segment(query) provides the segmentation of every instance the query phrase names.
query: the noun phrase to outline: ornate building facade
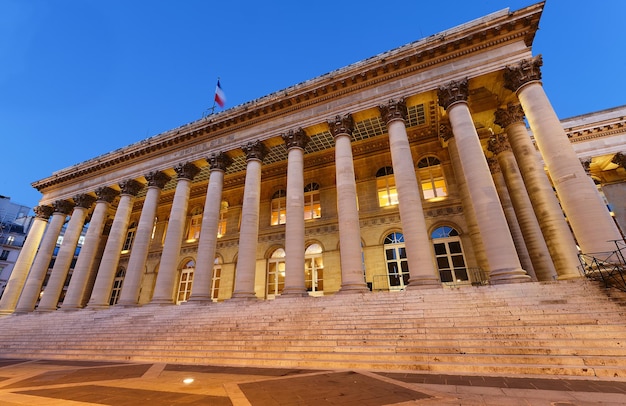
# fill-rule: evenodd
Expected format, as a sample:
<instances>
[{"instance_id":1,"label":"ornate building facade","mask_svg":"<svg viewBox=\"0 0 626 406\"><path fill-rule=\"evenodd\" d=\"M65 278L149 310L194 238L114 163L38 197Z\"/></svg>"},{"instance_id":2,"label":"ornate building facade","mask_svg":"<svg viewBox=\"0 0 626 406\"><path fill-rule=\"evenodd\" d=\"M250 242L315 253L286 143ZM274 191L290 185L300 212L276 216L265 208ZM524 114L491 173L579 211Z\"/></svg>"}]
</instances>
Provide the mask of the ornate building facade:
<instances>
[{"instance_id":1,"label":"ornate building facade","mask_svg":"<svg viewBox=\"0 0 626 406\"><path fill-rule=\"evenodd\" d=\"M35 221L0 304L1 313L109 308L113 306L168 305L191 301L271 299L281 296L315 296L339 293L439 288L458 285L521 283L581 278L578 254L612 251L623 237L617 224L624 224L624 158L626 150L624 108L559 122L541 83L541 57L531 52L544 4L540 3L515 11L504 10L401 47L59 171L33 184L42 194ZM74 258L83 225L88 225L78 257ZM67 221L62 244L56 248L58 236ZM598 183L607 200L617 202L609 212Z\"/></svg>"}]
</instances>

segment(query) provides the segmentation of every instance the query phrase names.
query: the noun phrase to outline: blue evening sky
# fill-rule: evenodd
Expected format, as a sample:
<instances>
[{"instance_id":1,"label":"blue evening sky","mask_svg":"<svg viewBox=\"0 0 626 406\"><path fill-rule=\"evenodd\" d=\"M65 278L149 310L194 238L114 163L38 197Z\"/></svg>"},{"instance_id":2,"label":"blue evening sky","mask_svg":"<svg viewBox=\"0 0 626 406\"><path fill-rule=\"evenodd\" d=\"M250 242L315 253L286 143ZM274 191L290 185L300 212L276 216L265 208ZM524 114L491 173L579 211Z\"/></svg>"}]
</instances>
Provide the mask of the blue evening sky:
<instances>
[{"instance_id":1,"label":"blue evening sky","mask_svg":"<svg viewBox=\"0 0 626 406\"><path fill-rule=\"evenodd\" d=\"M30 183L51 176L53 172L198 119L212 106L217 76L227 97L226 109L505 8L515 10L533 4L534 0L432 1L409 0L404 2L319 0L315 1L105 0L0 0L0 195L10 196L15 203L36 207L41 195ZM626 104L624 17L626 13L626 0L547 0L533 52L544 56L543 81L547 93L559 117L564 118Z\"/></svg>"}]
</instances>

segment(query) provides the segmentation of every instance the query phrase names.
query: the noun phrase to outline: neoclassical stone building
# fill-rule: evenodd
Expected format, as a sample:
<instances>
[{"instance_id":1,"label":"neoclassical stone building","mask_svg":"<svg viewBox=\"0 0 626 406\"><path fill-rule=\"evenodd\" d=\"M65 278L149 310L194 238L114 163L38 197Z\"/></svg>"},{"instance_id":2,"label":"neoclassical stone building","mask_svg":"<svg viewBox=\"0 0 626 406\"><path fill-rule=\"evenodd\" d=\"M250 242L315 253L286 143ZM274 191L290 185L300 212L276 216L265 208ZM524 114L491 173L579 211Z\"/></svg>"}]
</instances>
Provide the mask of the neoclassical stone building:
<instances>
[{"instance_id":1,"label":"neoclassical stone building","mask_svg":"<svg viewBox=\"0 0 626 406\"><path fill-rule=\"evenodd\" d=\"M624 225L625 132L624 107L560 122L541 84L541 56L531 53L544 2L515 11L504 10L387 52L54 173L33 184L42 194L35 221L0 304L1 313L66 310L204 301L236 300L410 289L427 289L485 283L500 284L580 278L578 254L611 251L623 236L596 184L605 184L604 193ZM79 238L86 223L88 228L78 251Z\"/></svg>"}]
</instances>

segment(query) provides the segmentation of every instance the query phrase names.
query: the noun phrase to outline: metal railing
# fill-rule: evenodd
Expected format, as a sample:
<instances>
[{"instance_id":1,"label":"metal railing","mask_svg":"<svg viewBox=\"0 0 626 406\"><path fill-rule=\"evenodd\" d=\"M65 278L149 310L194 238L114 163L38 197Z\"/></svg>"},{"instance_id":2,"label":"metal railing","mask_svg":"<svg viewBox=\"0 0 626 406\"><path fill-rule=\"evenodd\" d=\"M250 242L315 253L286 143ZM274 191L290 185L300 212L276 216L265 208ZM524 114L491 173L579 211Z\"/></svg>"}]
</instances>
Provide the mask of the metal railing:
<instances>
[{"instance_id":1,"label":"metal railing","mask_svg":"<svg viewBox=\"0 0 626 406\"><path fill-rule=\"evenodd\" d=\"M626 242L621 240L613 240L616 246L616 250L614 251L587 254L579 253L580 268L584 275L591 280L602 282L606 288L612 287L620 290L626 292L626 279L624 275L626 271L626 262L625 258L626 248Z\"/></svg>"},{"instance_id":2,"label":"metal railing","mask_svg":"<svg viewBox=\"0 0 626 406\"><path fill-rule=\"evenodd\" d=\"M442 282L442 284L448 287L457 287L470 285L475 287L488 285L490 284L487 272L480 268L467 268L467 273L470 280L464 280L448 282ZM390 285L390 275L397 278L397 274L387 274L377 274L373 275L371 285L371 290L375 292L378 291L403 290L407 287L395 286Z\"/></svg>"}]
</instances>

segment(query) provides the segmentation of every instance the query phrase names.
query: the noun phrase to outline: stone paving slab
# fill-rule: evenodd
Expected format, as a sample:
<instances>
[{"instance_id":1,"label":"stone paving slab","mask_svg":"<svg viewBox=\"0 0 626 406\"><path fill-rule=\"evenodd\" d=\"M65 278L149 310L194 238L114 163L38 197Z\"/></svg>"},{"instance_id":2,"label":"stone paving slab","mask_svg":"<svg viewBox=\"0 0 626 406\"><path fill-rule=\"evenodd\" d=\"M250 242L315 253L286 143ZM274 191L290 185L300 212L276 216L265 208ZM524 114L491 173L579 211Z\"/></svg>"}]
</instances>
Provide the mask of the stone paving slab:
<instances>
[{"instance_id":1,"label":"stone paving slab","mask_svg":"<svg viewBox=\"0 0 626 406\"><path fill-rule=\"evenodd\" d=\"M95 406L99 405L122 406L192 406L201 405L224 406L297 406L340 405L344 406L477 405L567 406L626 405L626 381L557 377L551 378L533 377L477 376L440 374L290 369L286 368L229 367L210 365L94 362L86 360L68 361L0 359L0 406Z\"/></svg>"}]
</instances>

